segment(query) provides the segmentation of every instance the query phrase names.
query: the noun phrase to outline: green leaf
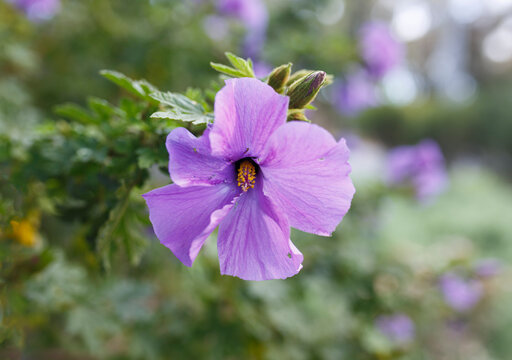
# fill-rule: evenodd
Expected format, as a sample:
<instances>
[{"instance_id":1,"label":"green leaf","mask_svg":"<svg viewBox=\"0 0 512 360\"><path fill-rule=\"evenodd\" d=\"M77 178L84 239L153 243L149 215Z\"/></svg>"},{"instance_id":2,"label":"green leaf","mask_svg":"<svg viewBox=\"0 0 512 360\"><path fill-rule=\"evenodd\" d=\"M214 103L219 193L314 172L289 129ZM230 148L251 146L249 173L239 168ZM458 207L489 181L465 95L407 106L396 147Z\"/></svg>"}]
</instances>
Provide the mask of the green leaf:
<instances>
[{"instance_id":1,"label":"green leaf","mask_svg":"<svg viewBox=\"0 0 512 360\"><path fill-rule=\"evenodd\" d=\"M250 77L254 77L255 76L253 70L252 60L248 59L249 60L246 60L233 54L229 52L226 52L225 54L229 61L233 66L235 68L239 70L245 74Z\"/></svg>"},{"instance_id":2,"label":"green leaf","mask_svg":"<svg viewBox=\"0 0 512 360\"><path fill-rule=\"evenodd\" d=\"M195 125L205 124L213 122L213 117L211 114L197 115L190 115L181 113L181 114L171 110L167 111L156 112L151 115L151 118L156 118L172 120L176 120L185 122L189 122Z\"/></svg>"},{"instance_id":3,"label":"green leaf","mask_svg":"<svg viewBox=\"0 0 512 360\"><path fill-rule=\"evenodd\" d=\"M213 116L209 113L207 113L203 105L183 95L169 92L156 92L150 95L154 99L165 105L166 105L172 108L164 111L157 112L151 115L151 118L160 118L178 120L185 122L190 122L194 124L205 124L210 122L213 120Z\"/></svg>"},{"instance_id":4,"label":"green leaf","mask_svg":"<svg viewBox=\"0 0 512 360\"><path fill-rule=\"evenodd\" d=\"M167 155L163 160L165 160L163 164L162 159L158 150L159 149L147 148L139 148L136 152L138 156L138 166L142 169L146 169L156 164L159 165L165 165L165 162L168 161Z\"/></svg>"},{"instance_id":5,"label":"green leaf","mask_svg":"<svg viewBox=\"0 0 512 360\"><path fill-rule=\"evenodd\" d=\"M79 106L71 103L59 105L54 108L54 112L58 115L68 119L77 121L85 124L98 123L99 121L89 114L86 110Z\"/></svg>"},{"instance_id":6,"label":"green leaf","mask_svg":"<svg viewBox=\"0 0 512 360\"><path fill-rule=\"evenodd\" d=\"M148 100L152 99L148 96L157 90L154 86L145 80L134 80L119 72L110 70L101 70L100 74L117 85L135 95L143 99Z\"/></svg>"},{"instance_id":7,"label":"green leaf","mask_svg":"<svg viewBox=\"0 0 512 360\"><path fill-rule=\"evenodd\" d=\"M244 73L231 67L222 64L211 62L210 63L211 67L216 70L227 75L234 77L246 77Z\"/></svg>"},{"instance_id":8,"label":"green leaf","mask_svg":"<svg viewBox=\"0 0 512 360\"><path fill-rule=\"evenodd\" d=\"M125 213L129 203L130 195L132 188L133 187L124 185L118 189L117 194L118 202L110 211L108 220L103 225L98 234L97 243L97 250L103 261L104 266L108 270L110 269L111 247L114 237L114 233L121 221Z\"/></svg>"},{"instance_id":9,"label":"green leaf","mask_svg":"<svg viewBox=\"0 0 512 360\"><path fill-rule=\"evenodd\" d=\"M119 113L119 110L108 102L106 100L94 97L90 97L87 99L89 108L95 113L100 116L104 118L108 118L114 115Z\"/></svg>"},{"instance_id":10,"label":"green leaf","mask_svg":"<svg viewBox=\"0 0 512 360\"><path fill-rule=\"evenodd\" d=\"M222 64L216 63L211 62L210 65L216 70L227 75L234 77L255 77L252 61L249 59L246 60L228 52L224 53L233 67L230 67Z\"/></svg>"}]
</instances>

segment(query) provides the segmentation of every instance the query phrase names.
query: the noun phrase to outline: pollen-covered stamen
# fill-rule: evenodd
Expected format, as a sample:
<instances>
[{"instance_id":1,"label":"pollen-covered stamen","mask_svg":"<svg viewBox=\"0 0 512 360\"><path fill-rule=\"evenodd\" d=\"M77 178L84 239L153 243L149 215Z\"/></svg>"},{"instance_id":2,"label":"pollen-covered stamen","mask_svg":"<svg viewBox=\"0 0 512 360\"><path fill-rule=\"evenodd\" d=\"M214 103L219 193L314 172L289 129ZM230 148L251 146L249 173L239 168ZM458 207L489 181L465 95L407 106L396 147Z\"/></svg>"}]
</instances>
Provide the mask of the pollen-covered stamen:
<instances>
[{"instance_id":1,"label":"pollen-covered stamen","mask_svg":"<svg viewBox=\"0 0 512 360\"><path fill-rule=\"evenodd\" d=\"M248 160L245 160L240 163L238 170L237 183L239 187L241 187L244 192L248 192L249 188L254 188L255 183L256 179L256 171L255 167L252 162Z\"/></svg>"}]
</instances>

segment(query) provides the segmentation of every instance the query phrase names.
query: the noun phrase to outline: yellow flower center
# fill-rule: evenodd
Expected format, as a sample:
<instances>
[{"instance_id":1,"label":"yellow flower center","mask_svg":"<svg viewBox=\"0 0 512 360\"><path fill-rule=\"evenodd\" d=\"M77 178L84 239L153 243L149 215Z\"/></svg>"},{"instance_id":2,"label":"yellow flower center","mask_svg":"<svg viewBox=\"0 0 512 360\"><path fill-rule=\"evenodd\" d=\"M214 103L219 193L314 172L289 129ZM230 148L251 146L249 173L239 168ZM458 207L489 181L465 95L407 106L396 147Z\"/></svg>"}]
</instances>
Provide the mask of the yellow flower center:
<instances>
[{"instance_id":1,"label":"yellow flower center","mask_svg":"<svg viewBox=\"0 0 512 360\"><path fill-rule=\"evenodd\" d=\"M239 166L238 171L237 182L239 187L241 187L244 192L247 192L250 188L254 188L256 176L256 171L255 167L250 160L244 160Z\"/></svg>"}]
</instances>

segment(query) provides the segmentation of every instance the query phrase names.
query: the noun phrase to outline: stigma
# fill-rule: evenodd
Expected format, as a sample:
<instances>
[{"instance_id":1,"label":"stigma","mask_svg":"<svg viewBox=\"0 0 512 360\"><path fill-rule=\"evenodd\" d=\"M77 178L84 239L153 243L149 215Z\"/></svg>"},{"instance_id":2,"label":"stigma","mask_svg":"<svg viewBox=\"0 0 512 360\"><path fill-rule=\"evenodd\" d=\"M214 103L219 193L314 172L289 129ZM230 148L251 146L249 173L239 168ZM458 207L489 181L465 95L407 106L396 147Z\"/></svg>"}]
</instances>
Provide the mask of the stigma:
<instances>
[{"instance_id":1,"label":"stigma","mask_svg":"<svg viewBox=\"0 0 512 360\"><path fill-rule=\"evenodd\" d=\"M238 170L237 181L238 186L246 193L250 188L254 188L256 177L256 171L255 167L252 162L248 160L245 160L240 163Z\"/></svg>"}]
</instances>

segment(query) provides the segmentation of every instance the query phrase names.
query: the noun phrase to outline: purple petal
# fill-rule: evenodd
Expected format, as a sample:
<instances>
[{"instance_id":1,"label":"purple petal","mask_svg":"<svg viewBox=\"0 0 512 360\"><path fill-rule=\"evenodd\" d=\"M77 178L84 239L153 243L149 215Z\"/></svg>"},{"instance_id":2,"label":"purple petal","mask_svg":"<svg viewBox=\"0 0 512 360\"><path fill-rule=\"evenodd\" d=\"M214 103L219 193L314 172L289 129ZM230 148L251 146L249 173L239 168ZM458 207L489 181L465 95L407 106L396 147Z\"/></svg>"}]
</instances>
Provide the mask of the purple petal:
<instances>
[{"instance_id":1,"label":"purple petal","mask_svg":"<svg viewBox=\"0 0 512 360\"><path fill-rule=\"evenodd\" d=\"M351 169L348 163L349 151L343 138L339 143L324 129L316 125L300 122L290 122L277 130L270 139L267 152L260 164L264 179L263 184L264 193L288 216L291 226L304 231L329 236L349 209L355 190L349 175Z\"/></svg>"},{"instance_id":2,"label":"purple petal","mask_svg":"<svg viewBox=\"0 0 512 360\"><path fill-rule=\"evenodd\" d=\"M154 190L143 195L149 208L150 218L156 235L162 244L169 248L178 259L186 266L191 266L195 259L205 240L225 216L232 206L232 201L238 193L235 187L226 185L179 187L178 185L172 184Z\"/></svg>"},{"instance_id":3,"label":"purple petal","mask_svg":"<svg viewBox=\"0 0 512 360\"><path fill-rule=\"evenodd\" d=\"M245 280L256 280L283 279L297 274L302 267L303 256L289 239L290 229L285 216L277 211L268 198L261 192L261 179L255 187L239 197L234 206L225 218L219 228L218 243L218 251L221 270L221 274L236 276Z\"/></svg>"},{"instance_id":4,"label":"purple petal","mask_svg":"<svg viewBox=\"0 0 512 360\"><path fill-rule=\"evenodd\" d=\"M234 180L234 170L233 165L219 158L212 156L208 137L209 129L201 137L197 138L185 128L177 128L170 133L167 138L166 144L169 155L169 172L174 183L180 186L201 185L212 185L222 183L232 183Z\"/></svg>"},{"instance_id":5,"label":"purple petal","mask_svg":"<svg viewBox=\"0 0 512 360\"><path fill-rule=\"evenodd\" d=\"M242 78L226 80L226 86L218 92L215 101L215 121L210 134L210 140L213 155L222 156L231 160L238 160L244 157L258 157L262 151L270 135L278 128L286 122L288 103L288 97L277 94L270 86L254 78Z\"/></svg>"}]
</instances>

